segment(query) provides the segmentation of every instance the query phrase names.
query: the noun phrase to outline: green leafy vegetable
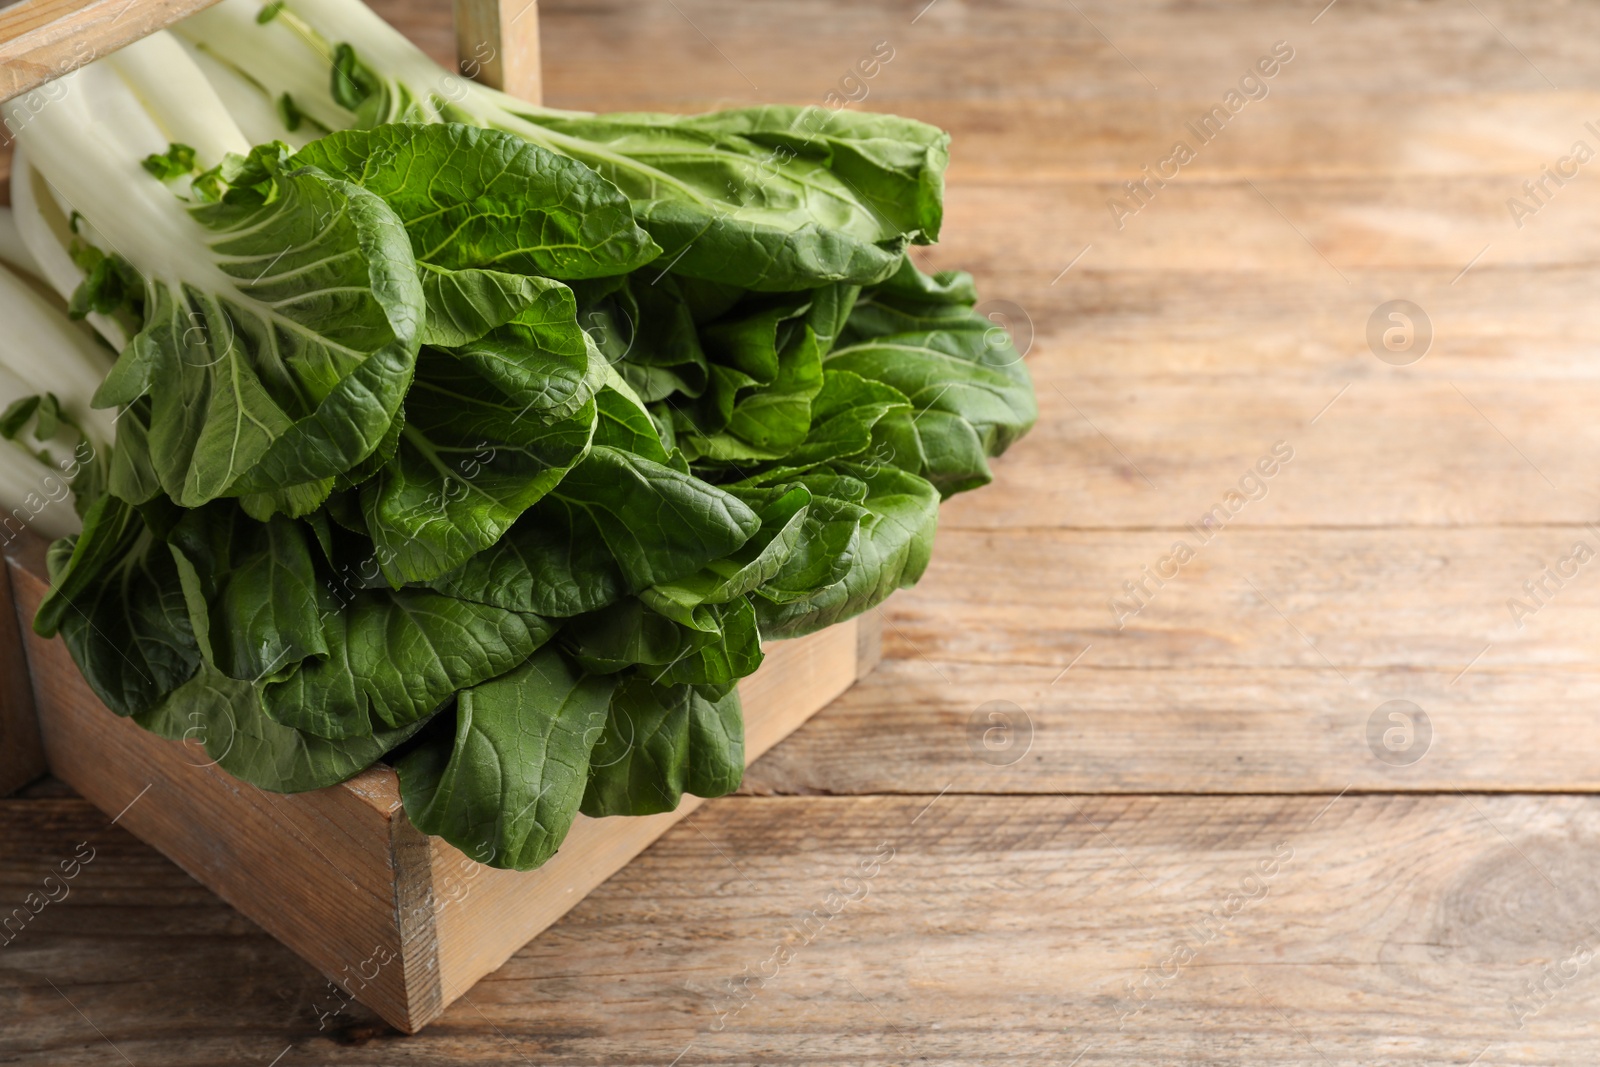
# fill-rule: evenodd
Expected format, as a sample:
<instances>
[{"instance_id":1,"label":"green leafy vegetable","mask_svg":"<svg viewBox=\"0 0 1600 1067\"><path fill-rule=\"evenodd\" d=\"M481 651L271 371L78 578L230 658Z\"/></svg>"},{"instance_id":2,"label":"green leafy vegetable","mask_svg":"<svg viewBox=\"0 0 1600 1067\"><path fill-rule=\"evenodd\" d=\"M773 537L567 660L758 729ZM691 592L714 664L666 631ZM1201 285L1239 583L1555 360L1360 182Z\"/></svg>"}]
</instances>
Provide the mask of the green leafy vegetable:
<instances>
[{"instance_id":1,"label":"green leafy vegetable","mask_svg":"<svg viewBox=\"0 0 1600 1067\"><path fill-rule=\"evenodd\" d=\"M292 792L336 783L387 757L397 768L408 817L485 864L526 870L551 858L577 818L646 815L737 788L746 758L738 685L763 663L766 642L808 634L866 611L919 578L929 561L941 498L990 481L992 463L1037 417L1031 381L1009 336L978 312L970 276L919 272L905 250L939 236L947 137L911 119L773 106L694 116L581 114L536 108L442 72L355 0L224 0L182 24L214 75L160 35L129 47L114 75L92 63L73 92L21 132L28 158L77 211L67 259L79 273L60 295L121 349L112 369L12 382L0 358L0 447L66 472L83 527L50 549L52 587L33 625L62 639L106 704L158 734L203 745L208 759L261 788ZM226 69L236 122L207 79ZM252 146L239 128L274 129Z\"/></svg>"}]
</instances>

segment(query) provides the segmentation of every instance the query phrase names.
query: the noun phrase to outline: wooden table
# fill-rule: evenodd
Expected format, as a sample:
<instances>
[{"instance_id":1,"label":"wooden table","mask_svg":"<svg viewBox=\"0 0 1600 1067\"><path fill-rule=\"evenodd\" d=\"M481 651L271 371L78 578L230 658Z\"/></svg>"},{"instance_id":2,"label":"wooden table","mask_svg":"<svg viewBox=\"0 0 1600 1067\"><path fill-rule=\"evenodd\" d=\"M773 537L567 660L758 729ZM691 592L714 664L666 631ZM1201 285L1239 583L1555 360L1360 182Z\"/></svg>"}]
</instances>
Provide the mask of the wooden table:
<instances>
[{"instance_id":1,"label":"wooden table","mask_svg":"<svg viewBox=\"0 0 1600 1067\"><path fill-rule=\"evenodd\" d=\"M320 976L91 808L47 784L0 805L0 901L18 902L85 841L95 856L0 958L0 1062L38 1064L1124 1064L1594 1064L1600 1056L1600 679L1592 654L1600 639L1600 417L1600 163L1560 163L1578 139L1600 150L1600 77L1591 55L1600 13L1579 4L1531 11L1496 0L1412 3L968 3L963 0L644 0L623 4L543 3L548 100L556 106L685 110L763 101L820 102L882 40L895 50L863 104L941 123L955 132L946 239L924 262L969 270L1031 338L1042 419L985 490L948 505L930 574L888 607L885 664L751 771L741 795L705 806L416 1038L390 1033L356 1005L318 1026L335 1002ZM1188 130L1282 40L1294 54L1207 144ZM1392 299L1412 300L1431 323L1431 347L1394 351L1368 342L1369 319ZM383 9L443 58L453 51L447 10L434 0ZM1180 139L1195 156L1138 206L1122 183L1162 168ZM1545 164L1577 175L1526 197Z\"/></svg>"}]
</instances>

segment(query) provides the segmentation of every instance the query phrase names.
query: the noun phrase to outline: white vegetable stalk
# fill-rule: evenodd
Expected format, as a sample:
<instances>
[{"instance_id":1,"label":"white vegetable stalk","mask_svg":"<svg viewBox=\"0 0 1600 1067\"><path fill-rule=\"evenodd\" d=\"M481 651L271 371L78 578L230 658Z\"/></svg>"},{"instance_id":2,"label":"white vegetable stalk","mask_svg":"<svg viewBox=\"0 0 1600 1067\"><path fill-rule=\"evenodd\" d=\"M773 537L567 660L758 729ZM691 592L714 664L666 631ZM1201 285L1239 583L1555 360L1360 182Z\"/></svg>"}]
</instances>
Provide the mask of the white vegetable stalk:
<instances>
[{"instance_id":1,"label":"white vegetable stalk","mask_svg":"<svg viewBox=\"0 0 1600 1067\"><path fill-rule=\"evenodd\" d=\"M282 141L297 149L311 142L322 132L313 121L305 121L298 130L288 131L274 100L269 97L263 87L251 81L236 69L200 48L186 37L174 36L209 81L227 112L253 145L265 144L275 140Z\"/></svg>"},{"instance_id":2,"label":"white vegetable stalk","mask_svg":"<svg viewBox=\"0 0 1600 1067\"><path fill-rule=\"evenodd\" d=\"M107 56L105 62L120 75L137 102L160 129L166 143L153 151L163 152L169 143L189 144L207 165L216 165L228 152L246 154L251 146L204 75L174 36L162 31Z\"/></svg>"},{"instance_id":3,"label":"white vegetable stalk","mask_svg":"<svg viewBox=\"0 0 1600 1067\"><path fill-rule=\"evenodd\" d=\"M228 153L247 153L251 146L194 60L174 38L161 32L63 78L62 91L18 129L13 175L16 232L39 274L67 299L84 278L69 254L74 237L68 215L78 212L77 235L104 252L123 256L153 285L193 284L214 292L234 292L234 282L218 269L205 243L206 231L189 216L176 192L143 169L143 160L176 142L193 146L202 165L215 165ZM61 536L77 526L67 479L91 455L101 455L115 436L115 416L90 404L112 361L57 308L10 271L0 270L0 409L22 397L52 392L66 415L83 430L89 447L61 460L62 470L55 470L27 452L41 441L0 441L0 543L12 539L20 525L32 526L47 536ZM93 314L90 321L120 349L127 335L114 320Z\"/></svg>"},{"instance_id":4,"label":"white vegetable stalk","mask_svg":"<svg viewBox=\"0 0 1600 1067\"><path fill-rule=\"evenodd\" d=\"M156 34L128 47L114 59L153 46L160 64L130 59L116 65L99 61L66 76L70 91L38 114L17 136L29 164L46 178L68 204L88 220L104 243L101 250L121 255L154 282L189 282L210 291L231 292L234 284L202 253L204 232L172 190L145 171L141 163L148 155L165 153L177 132L203 143L202 167L221 162L221 152L249 152L248 142L216 100L216 94L192 60L167 35ZM153 116L145 106L168 108L189 100L199 121L163 112ZM168 82L162 89L151 85L151 80Z\"/></svg>"},{"instance_id":5,"label":"white vegetable stalk","mask_svg":"<svg viewBox=\"0 0 1600 1067\"><path fill-rule=\"evenodd\" d=\"M64 474L46 465L12 442L0 440L0 545L10 544L22 529L29 528L48 539L56 539L76 532L82 527L74 506L74 498Z\"/></svg>"},{"instance_id":6,"label":"white vegetable stalk","mask_svg":"<svg viewBox=\"0 0 1600 1067\"><path fill-rule=\"evenodd\" d=\"M256 22L264 7L253 0L226 0L187 17L173 28L176 32L262 88L274 100L287 93L300 111L329 129L348 128L352 115L333 99L330 88L333 57L331 46L295 18L276 18L263 25Z\"/></svg>"},{"instance_id":7,"label":"white vegetable stalk","mask_svg":"<svg viewBox=\"0 0 1600 1067\"><path fill-rule=\"evenodd\" d=\"M41 269L23 241L16 222L12 209L0 207L0 260L14 268L39 278L43 281Z\"/></svg>"},{"instance_id":8,"label":"white vegetable stalk","mask_svg":"<svg viewBox=\"0 0 1600 1067\"><path fill-rule=\"evenodd\" d=\"M80 527L69 486L71 477L81 464L103 454L114 433L114 419L108 412L91 409L90 399L110 365L110 359L63 313L9 269L0 268L0 319L7 327L0 335L0 411L22 398L53 392L63 410L85 433L87 447L63 457L60 470L39 460L30 450L55 444L30 438L19 442L0 440L0 544L9 543L24 526L52 539L73 533Z\"/></svg>"},{"instance_id":9,"label":"white vegetable stalk","mask_svg":"<svg viewBox=\"0 0 1600 1067\"><path fill-rule=\"evenodd\" d=\"M26 149L20 142L15 148L12 162L11 191L15 223L20 237L36 267L35 273L65 300L69 300L84 277L84 272L73 262L69 250L73 238L66 213L62 211L47 183L30 165ZM87 321L118 351L126 344L128 337L120 323L108 316L95 313L87 316Z\"/></svg>"},{"instance_id":10,"label":"white vegetable stalk","mask_svg":"<svg viewBox=\"0 0 1600 1067\"><path fill-rule=\"evenodd\" d=\"M110 412L92 408L89 401L111 367L111 358L60 311L8 269L0 268L0 321L5 324L0 339L0 411L22 396L53 393L63 409L85 432L98 448L103 448L115 438L114 416Z\"/></svg>"}]
</instances>

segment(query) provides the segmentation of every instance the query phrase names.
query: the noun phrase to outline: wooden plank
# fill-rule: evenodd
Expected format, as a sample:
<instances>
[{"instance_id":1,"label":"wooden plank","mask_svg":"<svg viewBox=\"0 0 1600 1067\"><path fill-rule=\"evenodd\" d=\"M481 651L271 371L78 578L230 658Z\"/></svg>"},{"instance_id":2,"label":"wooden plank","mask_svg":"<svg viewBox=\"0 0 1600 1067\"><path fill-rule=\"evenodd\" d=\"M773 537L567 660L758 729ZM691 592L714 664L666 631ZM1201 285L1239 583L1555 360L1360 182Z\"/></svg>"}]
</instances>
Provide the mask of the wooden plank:
<instances>
[{"instance_id":1,"label":"wooden plank","mask_svg":"<svg viewBox=\"0 0 1600 1067\"><path fill-rule=\"evenodd\" d=\"M1456 283L1426 268L1395 266L1370 274L1371 288L1346 285L1330 273L1321 280L1300 275L1220 269L1202 274L1176 269L1097 269L1087 256L1055 285L1050 284L1075 253L1069 247L1067 257L1050 273L996 263L977 277L982 298L1020 306L1021 337L1036 375L1097 383L1145 380L1165 385L1195 379L1247 388L1371 379L1377 381L1495 382L1594 379L1598 372L1589 335L1600 328L1600 312L1583 298L1592 281L1593 263L1558 267L1476 266ZM1403 368L1378 362L1367 344L1364 327L1379 303L1407 292L1423 305L1434 326L1433 346L1423 359ZM1055 383L1073 396L1066 382Z\"/></svg>"},{"instance_id":2,"label":"wooden plank","mask_svg":"<svg viewBox=\"0 0 1600 1067\"><path fill-rule=\"evenodd\" d=\"M545 38L556 43L547 60L547 95L554 106L614 110L703 108L708 102L819 101L878 40L889 40L898 53L862 106L897 113L913 100L979 101L997 114L1026 99L1144 101L1157 96L1220 98L1275 41L1286 40L1298 51L1266 102L1322 97L1330 115L1353 97L1414 93L1422 86L1435 93L1521 92L1595 91L1600 77L1574 42L1600 32L1600 15L1588 8L1534 9L1501 4L1481 15L1469 5L1428 5L1402 9L1342 1L1312 26L1320 6L1270 1L1195 4L1172 0L1079 3L1079 10L1011 2L976 8L941 1L928 8L895 0L822 0L808 5L804 27L765 7L732 0L679 0L673 5L554 5L544 13ZM1395 123L1406 114L1397 110L1363 136L1398 145Z\"/></svg>"},{"instance_id":3,"label":"wooden plank","mask_svg":"<svg viewBox=\"0 0 1600 1067\"><path fill-rule=\"evenodd\" d=\"M16 962L0 976L8 1017L0 1048L25 1063L122 1063L174 1064L297 1062L444 1064L529 1061L544 1064L821 1063L1064 1064L1092 1045L1079 1063L1404 1064L1584 1064L1600 1042L1600 988L1583 968L1536 1001L1526 991L1592 941L1600 800L1574 796L979 797L933 796L712 801L421 1034L400 1038L357 1006L319 1033L314 1009L320 978L85 805L64 800L0 802L0 891L14 901L85 838L100 850L65 900L47 907L7 951ZM753 977L785 946L788 962L766 982ZM875 876L860 879L861 863L882 854Z\"/></svg>"},{"instance_id":4,"label":"wooden plank","mask_svg":"<svg viewBox=\"0 0 1600 1067\"><path fill-rule=\"evenodd\" d=\"M1460 358L1434 372L1464 371L1460 378L1392 374L1368 353L1372 367L1352 367L1351 376L1298 381L1288 373L1250 382L1247 376L1085 376L1053 352L1040 354L1033 367L1041 420L1023 444L994 464L997 481L980 492L952 499L941 517L942 531L1028 527L1180 530L1248 481L1247 492L1265 495L1243 507L1234 521L1241 525L1278 527L1421 526L1457 527L1466 524L1580 524L1593 521L1596 480L1588 459L1600 445L1600 427L1590 414L1600 403L1600 381L1589 375L1517 381L1497 376L1474 377ZM1252 473L1264 456L1275 473L1268 479ZM1293 453L1287 463L1274 460L1274 447ZM1550 403L1557 389L1570 403Z\"/></svg>"},{"instance_id":5,"label":"wooden plank","mask_svg":"<svg viewBox=\"0 0 1600 1067\"><path fill-rule=\"evenodd\" d=\"M1349 686L1325 669L1192 667L1147 670L1088 666L1098 646L1063 676L1061 667L892 659L749 770L740 791L763 796L831 794L954 793L1290 793L1486 791L1491 792L1600 792L1600 772L1594 757L1594 708L1600 699L1600 673L1592 668L1507 667L1433 668L1410 666L1346 670ZM1393 700L1409 700L1427 715L1428 731L1395 738L1397 763L1380 758L1383 732L1396 725L1382 708ZM1368 731L1377 722L1378 746Z\"/></svg>"},{"instance_id":6,"label":"wooden plank","mask_svg":"<svg viewBox=\"0 0 1600 1067\"><path fill-rule=\"evenodd\" d=\"M1284 67L1267 99L1249 104L1210 144L1202 145L1189 126L1219 101L1196 84L1142 97L1098 98L1018 97L999 109L992 102L911 95L891 102L868 96L864 109L889 109L954 131L950 176L954 182L1003 180L1016 184L1139 180L1180 141L1197 150L1197 160L1181 169L1183 183L1311 177L1317 180L1375 178L1396 182L1427 176L1502 175L1510 178L1508 193L1568 152L1576 139L1597 147L1596 135L1584 128L1584 120L1600 117L1600 97L1590 91L1444 93L1419 85L1391 94L1341 96L1335 108L1323 94L1291 95L1301 71ZM1393 140L1369 135L1399 114L1406 116L1407 136ZM890 64L881 77L889 83L898 72Z\"/></svg>"},{"instance_id":7,"label":"wooden plank","mask_svg":"<svg viewBox=\"0 0 1600 1067\"><path fill-rule=\"evenodd\" d=\"M1508 608L1509 599L1535 606L1524 585L1566 558L1580 538L1600 551L1600 540L1590 530L1537 527L1273 529L1223 527L1207 544L1185 529L1081 531L1024 528L1002 531L942 530L926 577L913 589L898 594L888 615L886 654L891 658L1063 669L1088 643L1094 645L1083 666L1137 670L1294 667L1344 685L1338 671L1386 668L1460 672L1491 643L1472 670L1524 667L1558 670L1591 668L1600 638L1600 581L1586 562L1557 588L1546 578L1545 606L1530 614ZM1160 589L1146 576L1186 536L1197 555ZM1123 582L1147 581L1144 610L1120 615L1110 601L1138 606Z\"/></svg>"},{"instance_id":8,"label":"wooden plank","mask_svg":"<svg viewBox=\"0 0 1600 1067\"><path fill-rule=\"evenodd\" d=\"M0 10L0 102L14 99L101 56L107 55L208 5L216 0L25 0Z\"/></svg>"},{"instance_id":9,"label":"wooden plank","mask_svg":"<svg viewBox=\"0 0 1600 1067\"><path fill-rule=\"evenodd\" d=\"M1352 287L1379 302L1378 273L1403 267L1431 271L1429 289L1417 302L1445 289L1488 243L1491 247L1472 269L1589 265L1600 259L1600 238L1592 231L1600 213L1600 183L1570 185L1519 230L1505 203L1520 188L1509 176L1421 177L1398 182L1389 179L1267 180L1176 181L1161 189L1138 214L1118 220L1107 206L1115 195L1130 203L1120 181L1068 182L1039 185L999 180L959 184L948 189L941 243L917 258L938 269L958 267L983 275L1000 270L1030 270L1048 284L1088 245L1094 246L1072 270L1119 270L1207 273L1225 271L1288 275L1331 292Z\"/></svg>"},{"instance_id":10,"label":"wooden plank","mask_svg":"<svg viewBox=\"0 0 1600 1067\"><path fill-rule=\"evenodd\" d=\"M0 798L44 774L46 767L34 705L32 686L22 638L22 628L30 624L31 616L20 617L13 598L8 568L0 556Z\"/></svg>"},{"instance_id":11,"label":"wooden plank","mask_svg":"<svg viewBox=\"0 0 1600 1067\"><path fill-rule=\"evenodd\" d=\"M537 0L454 0L458 65L462 73L536 105L542 101L542 89Z\"/></svg>"}]
</instances>

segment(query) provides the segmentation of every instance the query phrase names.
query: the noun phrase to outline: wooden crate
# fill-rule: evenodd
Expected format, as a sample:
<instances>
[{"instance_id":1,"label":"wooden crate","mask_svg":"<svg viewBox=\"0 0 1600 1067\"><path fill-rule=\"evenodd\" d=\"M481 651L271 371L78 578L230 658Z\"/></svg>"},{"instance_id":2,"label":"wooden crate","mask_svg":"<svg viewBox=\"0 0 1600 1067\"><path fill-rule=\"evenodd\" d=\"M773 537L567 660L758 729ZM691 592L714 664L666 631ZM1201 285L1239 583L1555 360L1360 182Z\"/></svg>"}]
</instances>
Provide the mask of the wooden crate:
<instances>
[{"instance_id":1,"label":"wooden crate","mask_svg":"<svg viewBox=\"0 0 1600 1067\"><path fill-rule=\"evenodd\" d=\"M49 769L128 830L151 844L395 1026L414 1033L702 802L687 795L677 811L646 817L578 819L558 854L537 871L511 872L480 866L452 846L414 830L402 811L396 775L388 766L375 767L338 786L303 794L279 795L251 787L213 765L198 744L167 741L110 712L88 688L60 639L41 640L26 627L46 591L42 539L25 533L7 560ZM877 632L867 616L797 640L773 643L761 668L739 686L745 709L747 759L758 757L844 691L876 662Z\"/></svg>"},{"instance_id":2,"label":"wooden crate","mask_svg":"<svg viewBox=\"0 0 1600 1067\"><path fill-rule=\"evenodd\" d=\"M48 769L326 974L343 993L329 997L330 1011L346 993L406 1032L415 1032L699 804L688 795L676 811L645 818L578 819L558 854L536 872L511 872L482 867L445 842L419 833L403 815L395 772L382 765L342 784L310 793L283 796L256 789L213 766L200 746L161 739L110 712L91 692L59 639L38 639L28 625L48 587L42 540L26 531L5 546L7 567L0 567L0 796ZM205 6L208 0L25 0L0 12L0 100L19 95ZM770 647L763 667L739 685L745 710L747 760L758 757L840 694L876 663L879 646L876 615ZM527 0L455 0L458 49L478 78L536 103L540 99L537 11Z\"/></svg>"}]
</instances>

